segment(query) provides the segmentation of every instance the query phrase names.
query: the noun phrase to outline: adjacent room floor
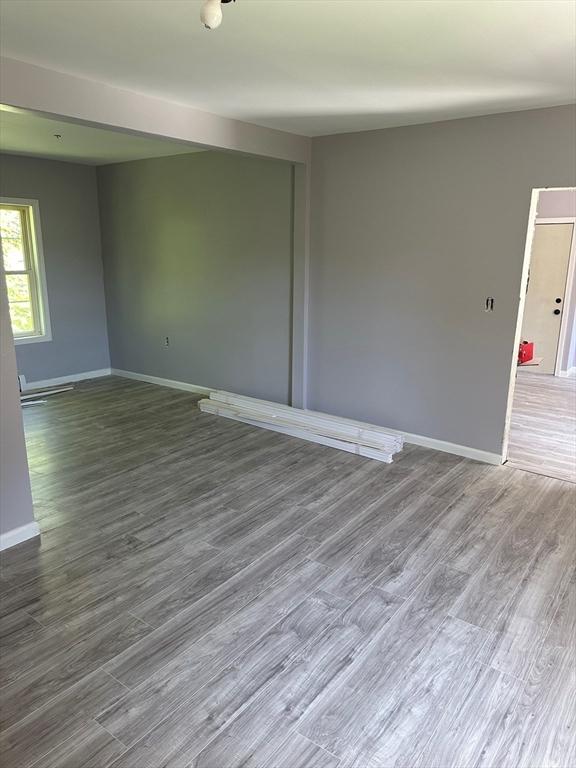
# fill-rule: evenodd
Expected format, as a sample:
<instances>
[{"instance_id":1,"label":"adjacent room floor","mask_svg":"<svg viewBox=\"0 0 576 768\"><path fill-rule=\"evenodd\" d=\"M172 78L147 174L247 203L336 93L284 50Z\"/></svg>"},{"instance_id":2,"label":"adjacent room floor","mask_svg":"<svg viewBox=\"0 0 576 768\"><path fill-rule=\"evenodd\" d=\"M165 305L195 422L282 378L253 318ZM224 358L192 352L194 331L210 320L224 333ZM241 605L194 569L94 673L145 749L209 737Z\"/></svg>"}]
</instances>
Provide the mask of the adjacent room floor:
<instances>
[{"instance_id":1,"label":"adjacent room floor","mask_svg":"<svg viewBox=\"0 0 576 768\"><path fill-rule=\"evenodd\" d=\"M512 414L508 460L510 466L576 483L576 378L562 378L519 370L515 388Z\"/></svg>"},{"instance_id":2,"label":"adjacent room floor","mask_svg":"<svg viewBox=\"0 0 576 768\"><path fill-rule=\"evenodd\" d=\"M226 768L377 768L381 766L528 768L575 765L574 605L575 487L570 483L409 446L391 466L200 413L190 394L115 378L86 383L25 413L31 471L42 537L3 554L0 665L3 681L0 746L3 767Z\"/></svg>"}]
</instances>

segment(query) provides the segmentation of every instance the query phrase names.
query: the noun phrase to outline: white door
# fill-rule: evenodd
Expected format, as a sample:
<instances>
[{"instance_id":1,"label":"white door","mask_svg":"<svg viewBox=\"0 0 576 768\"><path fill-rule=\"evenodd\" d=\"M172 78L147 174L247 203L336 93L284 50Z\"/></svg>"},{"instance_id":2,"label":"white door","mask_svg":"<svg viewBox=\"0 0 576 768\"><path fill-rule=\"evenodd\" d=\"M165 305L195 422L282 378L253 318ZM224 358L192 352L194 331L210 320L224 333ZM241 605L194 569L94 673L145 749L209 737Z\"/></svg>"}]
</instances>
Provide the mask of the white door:
<instances>
[{"instance_id":1,"label":"white door","mask_svg":"<svg viewBox=\"0 0 576 768\"><path fill-rule=\"evenodd\" d=\"M522 340L534 341L534 358L543 358L538 366L526 366L524 370L539 373L554 374L564 302L571 243L574 225L572 223L558 224L536 224L531 255L529 279L522 328Z\"/></svg>"}]
</instances>

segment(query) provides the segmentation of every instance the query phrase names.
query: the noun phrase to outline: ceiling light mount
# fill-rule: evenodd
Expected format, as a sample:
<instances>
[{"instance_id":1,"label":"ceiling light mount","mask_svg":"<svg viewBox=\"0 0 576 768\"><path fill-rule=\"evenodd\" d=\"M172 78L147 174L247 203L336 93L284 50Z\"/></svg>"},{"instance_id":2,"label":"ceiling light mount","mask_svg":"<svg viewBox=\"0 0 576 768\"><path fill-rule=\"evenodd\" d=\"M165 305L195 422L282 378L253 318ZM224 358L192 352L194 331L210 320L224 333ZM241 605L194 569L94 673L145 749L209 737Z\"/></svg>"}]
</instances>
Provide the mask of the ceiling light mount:
<instances>
[{"instance_id":1,"label":"ceiling light mount","mask_svg":"<svg viewBox=\"0 0 576 768\"><path fill-rule=\"evenodd\" d=\"M235 2L235 0L205 0L201 10L200 18L206 29L215 29L221 25L223 15L221 5L230 2Z\"/></svg>"}]
</instances>

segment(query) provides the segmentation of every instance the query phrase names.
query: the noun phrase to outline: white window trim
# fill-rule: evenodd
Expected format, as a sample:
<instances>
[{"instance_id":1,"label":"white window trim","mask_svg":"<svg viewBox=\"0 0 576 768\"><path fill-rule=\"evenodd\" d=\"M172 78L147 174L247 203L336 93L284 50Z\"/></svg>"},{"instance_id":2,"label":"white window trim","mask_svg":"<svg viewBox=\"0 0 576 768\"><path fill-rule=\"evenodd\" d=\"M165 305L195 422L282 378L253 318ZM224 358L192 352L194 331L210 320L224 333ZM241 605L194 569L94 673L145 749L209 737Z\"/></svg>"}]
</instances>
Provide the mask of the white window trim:
<instances>
[{"instance_id":1,"label":"white window trim","mask_svg":"<svg viewBox=\"0 0 576 768\"><path fill-rule=\"evenodd\" d=\"M17 345L52 341L52 334L48 298L42 234L41 227L39 200L33 199L0 197L0 204L31 207L32 211L31 223L32 229L32 243L34 264L37 277L38 289L38 295L41 316L43 323L43 330L42 334L20 337L14 336L14 343Z\"/></svg>"}]
</instances>

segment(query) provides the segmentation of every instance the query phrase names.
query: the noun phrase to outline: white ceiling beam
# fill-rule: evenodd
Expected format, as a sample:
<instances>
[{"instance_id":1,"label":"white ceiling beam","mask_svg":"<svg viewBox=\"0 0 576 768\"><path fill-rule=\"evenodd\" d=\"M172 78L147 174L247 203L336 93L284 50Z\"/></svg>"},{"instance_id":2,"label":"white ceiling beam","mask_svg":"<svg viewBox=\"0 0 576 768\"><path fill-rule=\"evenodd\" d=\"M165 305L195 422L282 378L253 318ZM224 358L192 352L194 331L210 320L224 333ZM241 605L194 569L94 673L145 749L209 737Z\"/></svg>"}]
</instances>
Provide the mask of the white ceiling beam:
<instances>
[{"instance_id":1,"label":"white ceiling beam","mask_svg":"<svg viewBox=\"0 0 576 768\"><path fill-rule=\"evenodd\" d=\"M309 138L216 115L179 104L144 95L98 82L58 72L13 59L2 58L0 69L0 101L8 106L60 117L94 126L105 127L191 143L210 149L228 150L299 163L309 163L311 141Z\"/></svg>"}]
</instances>

